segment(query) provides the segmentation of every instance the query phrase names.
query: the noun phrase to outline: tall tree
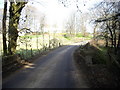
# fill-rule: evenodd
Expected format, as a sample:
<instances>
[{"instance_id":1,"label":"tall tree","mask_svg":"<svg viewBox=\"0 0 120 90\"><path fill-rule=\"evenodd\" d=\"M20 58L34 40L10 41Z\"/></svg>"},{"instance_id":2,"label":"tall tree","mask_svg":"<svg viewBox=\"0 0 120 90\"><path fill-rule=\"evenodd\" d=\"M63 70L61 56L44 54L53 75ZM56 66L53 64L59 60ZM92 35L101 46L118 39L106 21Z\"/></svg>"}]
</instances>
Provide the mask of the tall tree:
<instances>
[{"instance_id":1,"label":"tall tree","mask_svg":"<svg viewBox=\"0 0 120 90\"><path fill-rule=\"evenodd\" d=\"M42 35L43 41L42 46L43 44L43 50L45 47L45 37L44 32L45 34L44 30L45 24L45 16L43 15L40 20L40 28Z\"/></svg>"},{"instance_id":2,"label":"tall tree","mask_svg":"<svg viewBox=\"0 0 120 90\"><path fill-rule=\"evenodd\" d=\"M72 13L70 17L69 17L67 22L65 26L66 30L66 32L71 38L74 34L75 36L75 13Z\"/></svg>"},{"instance_id":3,"label":"tall tree","mask_svg":"<svg viewBox=\"0 0 120 90\"><path fill-rule=\"evenodd\" d=\"M3 55L6 56L7 54L7 50L6 37L6 20L7 16L6 18L7 14L7 2L4 2L4 8L3 13L2 26L3 29L2 30L3 42Z\"/></svg>"},{"instance_id":4,"label":"tall tree","mask_svg":"<svg viewBox=\"0 0 120 90\"><path fill-rule=\"evenodd\" d=\"M100 17L95 21L98 22L105 22L106 25L105 26L107 27L103 29L103 34L105 30L106 29L108 32L107 36L108 34L111 41L111 48L112 46L115 50L116 53L117 48L116 50L117 46L118 42L117 44L118 39L117 41L118 37L118 25L119 27L118 22L119 22L118 18L118 14L119 10L118 11L117 7L118 9L117 4L119 4L114 2L110 3L106 3L108 2L104 3L106 2L102 3L99 5L99 8L101 8L101 10L99 10L99 15Z\"/></svg>"},{"instance_id":5,"label":"tall tree","mask_svg":"<svg viewBox=\"0 0 120 90\"><path fill-rule=\"evenodd\" d=\"M28 2L10 2L10 6L9 11L10 15L9 20L8 35L9 40L8 47L8 51L9 55L11 55L15 54L17 45L18 32L17 28L18 28L19 21L22 9L26 6L24 5Z\"/></svg>"}]
</instances>

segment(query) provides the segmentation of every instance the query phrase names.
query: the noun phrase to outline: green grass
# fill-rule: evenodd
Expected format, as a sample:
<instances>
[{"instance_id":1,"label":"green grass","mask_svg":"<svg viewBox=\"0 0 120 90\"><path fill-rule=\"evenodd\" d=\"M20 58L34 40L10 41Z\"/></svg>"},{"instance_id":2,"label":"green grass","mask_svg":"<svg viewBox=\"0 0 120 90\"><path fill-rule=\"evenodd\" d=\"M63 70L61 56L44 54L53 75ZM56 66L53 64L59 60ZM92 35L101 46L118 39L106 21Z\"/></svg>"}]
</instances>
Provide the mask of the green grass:
<instances>
[{"instance_id":1,"label":"green grass","mask_svg":"<svg viewBox=\"0 0 120 90\"><path fill-rule=\"evenodd\" d=\"M90 34L85 36L81 33L76 34L76 37L78 37L82 38L83 37L87 39L91 39L92 38L92 34L91 36Z\"/></svg>"},{"instance_id":2,"label":"green grass","mask_svg":"<svg viewBox=\"0 0 120 90\"><path fill-rule=\"evenodd\" d=\"M16 53L21 55L22 60L23 59L27 59L30 58L38 53L42 52L42 50L32 49L34 50L30 50L20 49L22 50L17 50L17 52Z\"/></svg>"},{"instance_id":3,"label":"green grass","mask_svg":"<svg viewBox=\"0 0 120 90\"><path fill-rule=\"evenodd\" d=\"M63 37L69 40L71 40L71 38L70 34L64 34Z\"/></svg>"},{"instance_id":4,"label":"green grass","mask_svg":"<svg viewBox=\"0 0 120 90\"><path fill-rule=\"evenodd\" d=\"M19 53L21 55L23 59L27 59L31 57L37 53L40 52L42 52L43 46L42 47L43 43L43 39L42 35L24 35L26 36L22 36L19 38L17 44L18 42L17 52L15 53ZM59 42L60 40L61 45L69 45L76 42L80 42L80 40L83 40L79 38L81 37L77 37L74 35L70 35L66 33L57 33L55 34L51 33L50 36L50 40L53 40L51 39L56 38ZM47 49L49 46L49 35L47 34L45 34L44 39L45 39L44 42L45 44L44 45L48 44L47 45ZM40 49L38 52L37 47L37 39L38 41L38 49ZM33 49L31 53L31 47ZM26 41L27 43L27 47L26 46ZM22 43L20 42L23 41ZM38 40L37 38L38 36ZM26 47L27 49L26 51Z\"/></svg>"},{"instance_id":5,"label":"green grass","mask_svg":"<svg viewBox=\"0 0 120 90\"><path fill-rule=\"evenodd\" d=\"M21 38L29 38L27 37L31 38L42 37L42 35L24 35L26 36L21 36Z\"/></svg>"},{"instance_id":6,"label":"green grass","mask_svg":"<svg viewBox=\"0 0 120 90\"><path fill-rule=\"evenodd\" d=\"M71 37L64 37L68 40L71 40Z\"/></svg>"},{"instance_id":7,"label":"green grass","mask_svg":"<svg viewBox=\"0 0 120 90\"><path fill-rule=\"evenodd\" d=\"M94 53L93 59L93 63L96 64L106 64L106 60L108 59L106 54L107 50L105 47L101 47L103 48L99 48L101 49L99 50Z\"/></svg>"},{"instance_id":8,"label":"green grass","mask_svg":"<svg viewBox=\"0 0 120 90\"><path fill-rule=\"evenodd\" d=\"M101 47L101 52L106 53L107 53L107 48L105 47Z\"/></svg>"},{"instance_id":9,"label":"green grass","mask_svg":"<svg viewBox=\"0 0 120 90\"><path fill-rule=\"evenodd\" d=\"M83 37L83 34L79 33L75 35L77 36L75 37Z\"/></svg>"}]
</instances>

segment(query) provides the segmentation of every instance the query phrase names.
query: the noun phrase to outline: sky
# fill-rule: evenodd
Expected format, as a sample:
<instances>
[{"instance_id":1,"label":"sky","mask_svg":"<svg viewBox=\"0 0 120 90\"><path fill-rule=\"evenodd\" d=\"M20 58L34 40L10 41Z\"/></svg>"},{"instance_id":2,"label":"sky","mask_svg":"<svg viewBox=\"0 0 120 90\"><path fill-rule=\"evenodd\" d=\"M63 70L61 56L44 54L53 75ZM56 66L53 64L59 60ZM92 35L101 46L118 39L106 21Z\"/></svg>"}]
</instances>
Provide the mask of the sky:
<instances>
[{"instance_id":1,"label":"sky","mask_svg":"<svg viewBox=\"0 0 120 90\"><path fill-rule=\"evenodd\" d=\"M58 0L30 0L30 2L26 5L30 5L36 8L36 10L38 13L42 13L40 12L44 13L47 19L46 20L47 24L52 25L56 24L58 27L59 28L61 28L62 29L65 23L65 21L67 21L72 13L75 12L76 12L77 8L76 7L76 3L75 3L71 1L76 1L74 0L67 0L70 1L71 5L68 6L70 7L64 7L64 5L59 3L58 4ZM79 2L77 3L79 6L79 8L83 14L84 13L89 12L89 8L91 8L94 4L99 2L103 0L78 0ZM0 8L3 8L3 0L0 0ZM90 28L90 27L88 24L87 26Z\"/></svg>"},{"instance_id":2,"label":"sky","mask_svg":"<svg viewBox=\"0 0 120 90\"><path fill-rule=\"evenodd\" d=\"M4 0L0 0L0 8L3 8L4 6L3 1L4 3Z\"/></svg>"},{"instance_id":3,"label":"sky","mask_svg":"<svg viewBox=\"0 0 120 90\"><path fill-rule=\"evenodd\" d=\"M32 0L31 2L35 2L31 4L31 3L28 4L31 5L37 8L38 11L45 13L47 19L47 23L50 25L52 25L56 24L58 27L59 28L63 29L65 22L68 20L72 13L73 13L77 11L76 4L77 3L71 2L71 6L70 4L69 7L64 7L64 5L59 3L58 4L58 0ZM98 3L103 0L79 0L79 4L78 2L79 8L83 14L84 13L89 12L89 9L94 6L95 3ZM89 25L87 25L88 29L89 29L88 31L90 32L92 27ZM76 1L74 0L69 0L72 1Z\"/></svg>"},{"instance_id":4,"label":"sky","mask_svg":"<svg viewBox=\"0 0 120 90\"><path fill-rule=\"evenodd\" d=\"M65 20L66 22L66 20L69 16L72 11L71 9L67 8L65 8L62 4L58 4L57 0L36 0L34 1L39 2L44 1L42 2L43 6L42 5L38 3L34 3L33 6L34 6L41 12L45 13L45 15L47 19L47 23L52 25L57 24L59 26L61 26L62 25Z\"/></svg>"}]
</instances>

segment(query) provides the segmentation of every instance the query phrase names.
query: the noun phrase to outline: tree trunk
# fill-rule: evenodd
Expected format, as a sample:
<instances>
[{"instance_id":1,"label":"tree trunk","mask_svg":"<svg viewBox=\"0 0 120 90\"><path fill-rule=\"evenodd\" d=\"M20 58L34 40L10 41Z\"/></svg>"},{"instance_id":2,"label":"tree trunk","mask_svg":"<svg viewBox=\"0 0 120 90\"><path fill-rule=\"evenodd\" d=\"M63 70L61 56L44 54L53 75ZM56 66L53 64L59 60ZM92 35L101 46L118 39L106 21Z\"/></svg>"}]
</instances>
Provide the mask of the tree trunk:
<instances>
[{"instance_id":1,"label":"tree trunk","mask_svg":"<svg viewBox=\"0 0 120 90\"><path fill-rule=\"evenodd\" d=\"M108 47L108 37L105 37L106 44L105 47Z\"/></svg>"},{"instance_id":2,"label":"tree trunk","mask_svg":"<svg viewBox=\"0 0 120 90\"><path fill-rule=\"evenodd\" d=\"M120 48L120 20L119 22L119 31L118 38L117 49L117 53L119 56Z\"/></svg>"},{"instance_id":3,"label":"tree trunk","mask_svg":"<svg viewBox=\"0 0 120 90\"><path fill-rule=\"evenodd\" d=\"M7 2L4 2L4 6L3 15L2 25L3 31L2 29L3 42L3 55L6 56L7 54L7 48L6 39L7 41L6 36L6 20L7 16L6 18L7 14Z\"/></svg>"},{"instance_id":4,"label":"tree trunk","mask_svg":"<svg viewBox=\"0 0 120 90\"><path fill-rule=\"evenodd\" d=\"M49 38L49 50L51 48L50 45L50 31L48 32Z\"/></svg>"},{"instance_id":5,"label":"tree trunk","mask_svg":"<svg viewBox=\"0 0 120 90\"><path fill-rule=\"evenodd\" d=\"M110 33L111 39L110 37L111 41L111 45L113 48L114 44L113 37L114 39L112 31L108 24L107 23L107 27Z\"/></svg>"},{"instance_id":6,"label":"tree trunk","mask_svg":"<svg viewBox=\"0 0 120 90\"><path fill-rule=\"evenodd\" d=\"M114 53L117 54L117 36L116 29L117 29L116 26L117 28L116 21L112 21L112 26L114 38L113 37L114 47Z\"/></svg>"},{"instance_id":7,"label":"tree trunk","mask_svg":"<svg viewBox=\"0 0 120 90\"><path fill-rule=\"evenodd\" d=\"M94 40L95 40L96 34L96 29L98 25L97 23L94 28L93 35Z\"/></svg>"},{"instance_id":8,"label":"tree trunk","mask_svg":"<svg viewBox=\"0 0 120 90\"><path fill-rule=\"evenodd\" d=\"M15 54L17 45L18 31L17 29L18 27L20 15L21 12L26 3L27 2L21 2L13 3L15 2L10 2L10 7L9 11L10 15L9 20L9 30L8 28L9 37L8 35L9 39L8 50L9 55L11 55Z\"/></svg>"},{"instance_id":9,"label":"tree trunk","mask_svg":"<svg viewBox=\"0 0 120 90\"><path fill-rule=\"evenodd\" d=\"M117 51L117 47L116 43L117 39L116 41L116 35L115 30L113 30L114 32L114 51L116 55Z\"/></svg>"},{"instance_id":10,"label":"tree trunk","mask_svg":"<svg viewBox=\"0 0 120 90\"><path fill-rule=\"evenodd\" d=\"M44 37L44 29L42 33L43 41L43 49L45 49Z\"/></svg>"}]
</instances>

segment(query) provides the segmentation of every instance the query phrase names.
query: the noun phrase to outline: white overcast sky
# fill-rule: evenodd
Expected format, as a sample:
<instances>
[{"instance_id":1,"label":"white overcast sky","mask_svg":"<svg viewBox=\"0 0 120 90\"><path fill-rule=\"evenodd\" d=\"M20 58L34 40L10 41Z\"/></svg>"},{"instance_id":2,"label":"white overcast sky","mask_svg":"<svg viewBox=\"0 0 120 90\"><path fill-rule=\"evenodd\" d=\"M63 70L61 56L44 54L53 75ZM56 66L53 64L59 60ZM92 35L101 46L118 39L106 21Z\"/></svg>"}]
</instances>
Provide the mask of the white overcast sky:
<instances>
[{"instance_id":1,"label":"white overcast sky","mask_svg":"<svg viewBox=\"0 0 120 90\"><path fill-rule=\"evenodd\" d=\"M56 24L60 27L62 27L65 22L69 18L70 14L76 11L77 10L76 5L77 4L73 2L77 0L69 0L71 1L71 5L68 7L64 7L64 5L59 3L58 4L58 0L31 0L30 4L29 2L28 4L33 6L37 8L37 10L46 14L47 22L47 23L52 25L55 24ZM99 2L103 0L79 0L79 4L78 2L79 7L82 12L82 13L89 12L89 10L92 6L93 7L94 4ZM85 7L84 5L85 3ZM32 3L33 2L35 3Z\"/></svg>"},{"instance_id":2,"label":"white overcast sky","mask_svg":"<svg viewBox=\"0 0 120 90\"><path fill-rule=\"evenodd\" d=\"M65 5L58 3L58 0L29 0L31 1L27 4L30 5L31 5L35 7L39 14L39 12L41 12L45 13L47 19L47 23L50 24L56 24L60 27L62 27L66 20L67 20L71 13L76 11L77 10L76 6L77 5L73 2L77 0L70 0L71 1L71 5L67 8L63 6ZM83 12L81 13L88 12L90 11L88 9L90 8L96 3L100 1L103 1L101 0L78 0L80 2L78 3L80 10ZM3 0L0 0L0 8L3 8ZM85 3L85 7L84 5Z\"/></svg>"}]
</instances>

